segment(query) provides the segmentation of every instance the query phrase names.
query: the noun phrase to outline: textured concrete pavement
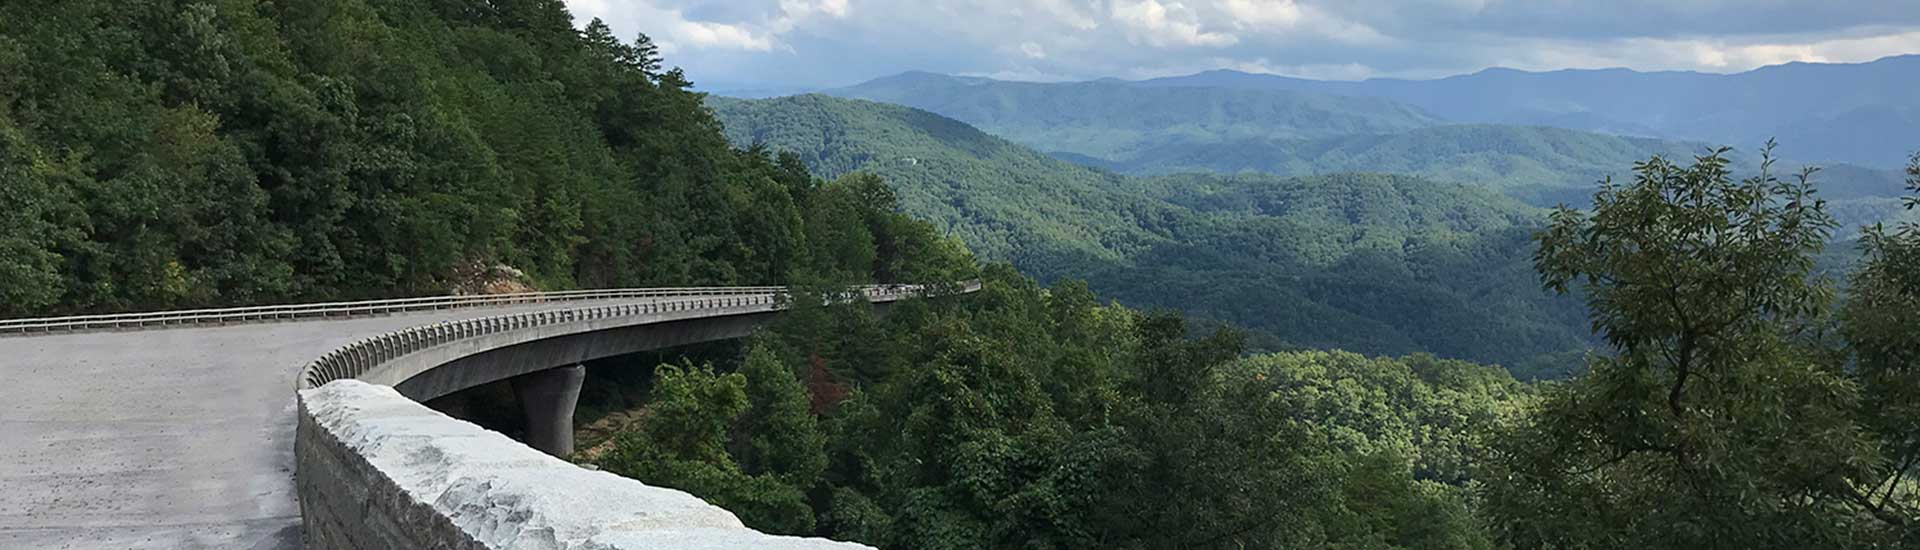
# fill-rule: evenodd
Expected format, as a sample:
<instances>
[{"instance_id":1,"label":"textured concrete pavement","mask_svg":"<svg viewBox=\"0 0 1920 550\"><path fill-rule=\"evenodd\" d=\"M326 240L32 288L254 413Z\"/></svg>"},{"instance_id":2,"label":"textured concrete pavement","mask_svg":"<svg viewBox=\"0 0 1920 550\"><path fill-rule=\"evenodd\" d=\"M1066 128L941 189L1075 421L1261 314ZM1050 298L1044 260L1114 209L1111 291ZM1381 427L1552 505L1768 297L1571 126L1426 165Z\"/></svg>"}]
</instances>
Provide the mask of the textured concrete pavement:
<instances>
[{"instance_id":1,"label":"textured concrete pavement","mask_svg":"<svg viewBox=\"0 0 1920 550\"><path fill-rule=\"evenodd\" d=\"M445 320L648 300L605 301L405 313L384 317L0 338L0 549L182 548L295 549L300 543L300 520L294 492L295 376L302 365L328 351L370 335Z\"/></svg>"}]
</instances>

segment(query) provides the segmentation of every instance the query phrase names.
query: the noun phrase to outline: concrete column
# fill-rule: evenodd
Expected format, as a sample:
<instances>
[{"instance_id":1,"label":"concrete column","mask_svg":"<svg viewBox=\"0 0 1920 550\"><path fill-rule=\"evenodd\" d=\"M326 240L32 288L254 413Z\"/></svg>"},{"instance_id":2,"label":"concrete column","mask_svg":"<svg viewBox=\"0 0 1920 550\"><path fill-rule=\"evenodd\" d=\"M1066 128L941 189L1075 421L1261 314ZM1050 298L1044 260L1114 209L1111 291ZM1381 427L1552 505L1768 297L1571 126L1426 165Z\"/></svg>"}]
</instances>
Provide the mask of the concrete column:
<instances>
[{"instance_id":1,"label":"concrete column","mask_svg":"<svg viewBox=\"0 0 1920 550\"><path fill-rule=\"evenodd\" d=\"M526 422L526 444L554 456L565 457L574 451L573 418L578 398L584 381L585 369L581 364L533 372L512 378L510 384L521 404Z\"/></svg>"}]
</instances>

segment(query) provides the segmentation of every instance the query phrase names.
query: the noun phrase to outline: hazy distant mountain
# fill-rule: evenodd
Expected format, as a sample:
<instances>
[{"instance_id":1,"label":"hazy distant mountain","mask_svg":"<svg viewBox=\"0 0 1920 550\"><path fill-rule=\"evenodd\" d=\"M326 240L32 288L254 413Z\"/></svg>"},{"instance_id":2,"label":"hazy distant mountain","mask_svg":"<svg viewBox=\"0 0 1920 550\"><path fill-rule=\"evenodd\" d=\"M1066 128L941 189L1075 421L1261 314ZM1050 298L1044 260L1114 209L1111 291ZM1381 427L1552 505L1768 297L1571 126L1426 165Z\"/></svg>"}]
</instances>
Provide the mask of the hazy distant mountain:
<instances>
[{"instance_id":1,"label":"hazy distant mountain","mask_svg":"<svg viewBox=\"0 0 1920 550\"><path fill-rule=\"evenodd\" d=\"M1325 81L1221 71L1135 82L1140 87L1193 87L1295 91L1382 98L1405 103L1455 122L1544 125L1619 134L1706 141L1750 148L1776 136L1796 157L1886 167L1897 165L1920 143L1920 55L1906 55L1860 64L1792 63L1725 75L1690 72L1642 72L1620 69L1538 72L1498 69L1434 80L1377 79L1355 82Z\"/></svg>"},{"instance_id":2,"label":"hazy distant mountain","mask_svg":"<svg viewBox=\"0 0 1920 550\"><path fill-rule=\"evenodd\" d=\"M1375 173L1286 178L1261 174L1130 177L1068 164L928 111L866 101L808 95L764 100L708 99L731 141L797 154L818 176L830 177L856 170L882 175L894 186L907 213L934 222L988 259L1004 260L1043 280L1085 278L1098 293L1137 306L1179 308L1200 319L1227 321L1249 329L1262 347L1336 347L1374 354L1432 353L1511 365L1522 374L1575 364L1589 332L1580 302L1543 293L1531 268L1529 237L1544 213L1479 187Z\"/></svg>"},{"instance_id":3,"label":"hazy distant mountain","mask_svg":"<svg viewBox=\"0 0 1920 550\"><path fill-rule=\"evenodd\" d=\"M1015 82L914 72L879 79L826 94L905 105L958 119L989 133L1048 152L1077 154L1112 160L1125 158L1163 145L1225 143L1254 139L1315 139L1357 134L1388 133L1440 124L1441 120L1406 104L1381 99L1278 90L1219 88L1166 88L1142 86L1115 80L1073 83L1041 83Z\"/></svg>"},{"instance_id":4,"label":"hazy distant mountain","mask_svg":"<svg viewBox=\"0 0 1920 550\"><path fill-rule=\"evenodd\" d=\"M695 87L696 91L722 97L752 99L776 97L805 94L814 91L816 87L782 85L770 83L754 83L698 82Z\"/></svg>"},{"instance_id":5,"label":"hazy distant mountain","mask_svg":"<svg viewBox=\"0 0 1920 550\"><path fill-rule=\"evenodd\" d=\"M1138 176L1189 172L1261 172L1285 176L1357 172L1399 173L1496 188L1535 205L1584 202L1594 181L1626 175L1634 162L1658 155L1684 160L1722 143L1735 145L1735 168L1746 172L1758 166L1757 150L1767 137L1687 140L1638 136L1668 134L1656 128L1682 116L1718 117L1732 121L1694 126L1755 129L1786 111L1760 109L1751 117L1726 106L1757 101L1739 93L1710 91L1725 76L1679 72L1641 73L1622 70L1538 72L1494 70L1436 81L1377 80L1361 82L1328 82L1224 71L1131 83L1111 79L1079 83L1028 83L910 72L831 92L926 109L1074 163ZM1878 136L1920 131L1920 127L1904 128L1892 97L1873 94L1889 85L1865 83L1854 73L1896 64L1907 58L1892 58L1873 65L1789 65L1745 74L1746 81L1769 82L1767 95L1785 97L1786 84L1823 75L1782 76L1788 73L1844 72L1823 81L1854 86L1841 102L1871 105L1842 113L1828 123L1804 117L1782 133L1783 168L1869 156L1859 151L1896 151L1920 146L1920 139L1898 140ZM1835 165L1822 179L1824 188L1874 189L1860 197L1887 197L1899 194L1898 176L1891 171ZM1444 123L1428 110L1457 119L1486 119L1496 123ZM1376 93L1375 97L1334 95Z\"/></svg>"},{"instance_id":6,"label":"hazy distant mountain","mask_svg":"<svg viewBox=\"0 0 1920 550\"><path fill-rule=\"evenodd\" d=\"M1121 177L1065 163L945 117L904 106L812 95L759 100L710 97L707 103L724 124L727 139L743 146L755 144L798 155L814 174L829 178L858 170L884 176L896 187L903 209L963 239L975 252L988 259L1014 262L1032 276L1046 280L1086 271L1090 266L1119 260L1165 242L1165 230L1152 221L1179 218L1176 207L1122 191Z\"/></svg>"}]
</instances>

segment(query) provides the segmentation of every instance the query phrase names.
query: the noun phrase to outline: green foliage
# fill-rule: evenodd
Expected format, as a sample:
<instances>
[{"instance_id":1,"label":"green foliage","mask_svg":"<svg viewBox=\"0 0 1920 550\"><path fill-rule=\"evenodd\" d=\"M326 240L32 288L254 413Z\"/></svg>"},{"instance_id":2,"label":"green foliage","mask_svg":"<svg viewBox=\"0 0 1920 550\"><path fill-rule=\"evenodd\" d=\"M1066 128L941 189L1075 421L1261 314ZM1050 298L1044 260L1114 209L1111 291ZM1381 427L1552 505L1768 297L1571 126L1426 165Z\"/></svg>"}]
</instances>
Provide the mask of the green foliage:
<instances>
[{"instance_id":1,"label":"green foliage","mask_svg":"<svg viewBox=\"0 0 1920 550\"><path fill-rule=\"evenodd\" d=\"M1414 129L1395 133L1347 135L1308 140L1253 140L1223 143L1173 143L1109 161L1108 168L1134 174L1162 174L1194 171L1228 173L1251 171L1283 175L1304 175L1363 171L1415 175L1434 180L1465 183L1513 192L1525 192L1533 188L1586 188L1635 161L1654 155L1684 155L1703 150L1702 144L1608 135L1545 127L1489 125L1448 125Z\"/></svg>"},{"instance_id":2,"label":"green foliage","mask_svg":"<svg viewBox=\"0 0 1920 550\"><path fill-rule=\"evenodd\" d=\"M1372 457L1393 457L1403 460L1402 467L1421 479L1461 486L1471 477L1470 460L1481 446L1485 428L1511 419L1531 393L1499 368L1458 361L1441 360L1425 354L1400 358L1370 358L1346 351L1284 352L1250 357L1237 362L1232 371L1234 378L1269 390L1328 438L1328 444L1343 452Z\"/></svg>"},{"instance_id":3,"label":"green foliage","mask_svg":"<svg viewBox=\"0 0 1920 550\"><path fill-rule=\"evenodd\" d=\"M597 21L576 32L564 4L555 0L516 0L477 7L443 1L176 1L7 4L0 12L0 203L10 214L0 227L0 316L438 293L452 289L477 266L512 265L546 288L774 283L800 271L850 281L946 276L971 269L965 253L925 225L893 214L884 196L848 204L832 184L821 189L799 163L730 147L681 72L665 68L647 37L623 42ZM837 231L836 223L864 224L863 231Z\"/></svg>"},{"instance_id":4,"label":"green foliage","mask_svg":"<svg viewBox=\"0 0 1920 550\"><path fill-rule=\"evenodd\" d=\"M652 484L685 490L730 510L754 527L776 533L805 533L812 530L814 518L805 500L804 485L795 485L809 473L795 468L809 468L806 445L818 439L804 431L812 425L792 419L792 410L775 403L762 410L760 404L749 399L749 378L741 374L717 374L709 367L679 367L664 364L656 370L653 400L641 429L616 435L614 449L601 459L608 471ZM749 443L753 465L769 472L750 475L727 452L731 424L751 411L746 423L758 426L762 435ZM784 434L768 434L766 428L785 428L795 430ZM756 399L772 392L754 391ZM778 379L761 383L778 385Z\"/></svg>"},{"instance_id":5,"label":"green foliage","mask_svg":"<svg viewBox=\"0 0 1920 550\"><path fill-rule=\"evenodd\" d=\"M709 99L732 141L779 150L829 176L859 171L880 175L894 188L905 212L931 221L990 260L1006 261L1044 282L1084 277L1094 291L1135 306L1177 308L1199 318L1247 327L1256 348L1336 347L1374 354L1428 353L1509 365L1524 377L1559 376L1578 367L1578 356L1590 343L1578 303L1538 291L1525 251L1530 233L1544 221L1538 211L1482 190L1407 177L1360 174L1291 178L1251 175L1130 178L1067 165L931 113L890 105L812 95L757 101Z\"/></svg>"},{"instance_id":6,"label":"green foliage","mask_svg":"<svg viewBox=\"0 0 1920 550\"><path fill-rule=\"evenodd\" d=\"M1172 176L1139 181L1145 193L1192 209L1196 213L1175 244L1164 245L1125 264L1091 272L1088 277L1103 294L1144 306L1179 308L1198 316L1226 321L1255 330L1259 347L1276 350L1297 347L1351 349L1365 353L1399 355L1420 352L1508 365L1522 378L1539 378L1556 359L1590 346L1578 302L1538 292L1523 249L1538 220L1533 210L1485 192L1403 176L1350 174L1302 178L1259 176Z\"/></svg>"},{"instance_id":7,"label":"green foliage","mask_svg":"<svg viewBox=\"0 0 1920 550\"><path fill-rule=\"evenodd\" d=\"M736 375L662 367L644 428L622 438L608 468L653 483L684 488L740 513L749 524L793 532L784 492L762 493L775 482L808 494L813 534L895 548L1490 548L1462 487L1468 483L1462 449L1476 439L1468 428L1504 414L1522 394L1519 384L1497 368L1429 358L1369 359L1339 351L1241 358L1244 343L1231 331L1192 338L1182 317L1101 305L1083 283L1068 282L1046 290L1002 264L985 269L983 291L965 296L897 303L882 322L859 302L836 300L831 286L796 300L792 311L751 345Z\"/></svg>"},{"instance_id":8,"label":"green foliage","mask_svg":"<svg viewBox=\"0 0 1920 550\"><path fill-rule=\"evenodd\" d=\"M1081 272L1091 262L1117 259L1157 242L1152 221L1173 216L1167 206L1115 191L1114 178L1065 164L945 118L904 107L812 95L758 101L712 98L708 100L734 143L790 153L817 174L830 178L861 171L882 177L892 186L903 210L960 239L986 259L1020 262L1022 268L1045 281Z\"/></svg>"},{"instance_id":9,"label":"green foliage","mask_svg":"<svg viewBox=\"0 0 1920 550\"><path fill-rule=\"evenodd\" d=\"M1868 485L1867 497L1877 497L1881 506L1906 515L1907 541L1920 537L1920 516L1920 489L1912 479L1920 475L1920 346L1915 346L1914 337L1920 333L1920 224L1906 223L1892 230L1878 225L1866 231L1862 244L1867 263L1854 274L1847 303L1839 314L1841 331L1854 355L1854 375L1859 381L1864 429L1883 452L1879 473L1888 478L1883 484ZM1915 155L1907 170L1909 189L1915 194L1905 199L1908 208L1920 207L1920 154Z\"/></svg>"},{"instance_id":10,"label":"green foliage","mask_svg":"<svg viewBox=\"0 0 1920 550\"><path fill-rule=\"evenodd\" d=\"M731 454L739 457L742 470L752 475L773 474L795 487L807 489L821 474L826 466L825 439L810 411L809 394L794 372L765 347L755 346L750 349L739 370L746 380L745 392L750 405L734 431L733 442L745 444Z\"/></svg>"},{"instance_id":11,"label":"green foliage","mask_svg":"<svg viewBox=\"0 0 1920 550\"><path fill-rule=\"evenodd\" d=\"M77 240L72 229L73 197L57 192L61 188L50 183L49 178L59 178L59 171L45 160L42 153L29 147L4 111L0 109L0 182L0 211L9 214L0 218L0 282L0 302L18 310L32 310L49 306L57 302L64 291L65 280L61 277L62 259L59 250ZM4 70L5 61L0 57L0 70Z\"/></svg>"},{"instance_id":12,"label":"green foliage","mask_svg":"<svg viewBox=\"0 0 1920 550\"><path fill-rule=\"evenodd\" d=\"M1883 412L1859 408L1862 371L1845 370L1808 328L1821 320L1832 291L1812 274L1814 258L1833 227L1805 174L1786 182L1763 174L1735 183L1718 152L1683 167L1657 157L1636 165L1632 184L1602 186L1591 215L1563 208L1541 237L1536 263L1548 288L1585 287L1594 324L1617 353L1595 359L1587 376L1549 391L1540 407L1491 448L1483 500L1506 542L1525 548L1873 548L1896 543L1912 521L1911 511L1873 492L1888 483L1882 448L1867 431Z\"/></svg>"}]
</instances>

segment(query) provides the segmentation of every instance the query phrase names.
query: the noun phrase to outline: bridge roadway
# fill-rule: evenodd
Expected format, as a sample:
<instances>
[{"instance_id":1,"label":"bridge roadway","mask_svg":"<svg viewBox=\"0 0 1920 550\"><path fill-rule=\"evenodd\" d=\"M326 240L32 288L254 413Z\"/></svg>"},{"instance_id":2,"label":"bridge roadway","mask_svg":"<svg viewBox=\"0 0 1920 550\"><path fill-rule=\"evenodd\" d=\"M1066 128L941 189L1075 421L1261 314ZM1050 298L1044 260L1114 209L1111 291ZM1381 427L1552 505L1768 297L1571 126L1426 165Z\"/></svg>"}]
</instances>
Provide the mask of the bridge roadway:
<instances>
[{"instance_id":1,"label":"bridge roadway","mask_svg":"<svg viewBox=\"0 0 1920 550\"><path fill-rule=\"evenodd\" d=\"M325 353L368 336L441 321L551 309L669 300L657 297L410 312L371 317L26 336L0 336L0 549L186 548L299 549L301 524L294 486L295 378L302 366Z\"/></svg>"}]
</instances>

